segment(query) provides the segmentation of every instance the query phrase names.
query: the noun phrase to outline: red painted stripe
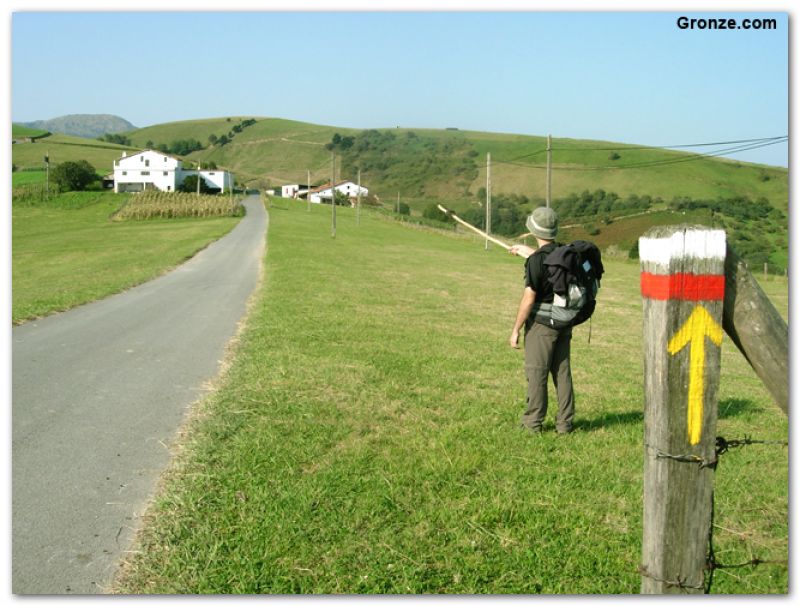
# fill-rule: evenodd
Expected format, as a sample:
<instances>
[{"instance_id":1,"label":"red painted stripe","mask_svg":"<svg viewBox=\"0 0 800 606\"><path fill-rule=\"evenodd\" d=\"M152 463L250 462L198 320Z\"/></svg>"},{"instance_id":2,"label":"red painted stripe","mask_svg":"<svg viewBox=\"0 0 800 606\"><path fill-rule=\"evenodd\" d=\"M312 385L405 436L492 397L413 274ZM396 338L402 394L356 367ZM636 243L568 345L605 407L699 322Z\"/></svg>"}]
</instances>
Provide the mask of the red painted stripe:
<instances>
[{"instance_id":1,"label":"red painted stripe","mask_svg":"<svg viewBox=\"0 0 800 606\"><path fill-rule=\"evenodd\" d=\"M685 273L679 273L668 275L657 275L642 271L641 278L641 292L643 297L661 300L673 299L694 301L709 300L722 300L724 296L724 275L697 275Z\"/></svg>"}]
</instances>

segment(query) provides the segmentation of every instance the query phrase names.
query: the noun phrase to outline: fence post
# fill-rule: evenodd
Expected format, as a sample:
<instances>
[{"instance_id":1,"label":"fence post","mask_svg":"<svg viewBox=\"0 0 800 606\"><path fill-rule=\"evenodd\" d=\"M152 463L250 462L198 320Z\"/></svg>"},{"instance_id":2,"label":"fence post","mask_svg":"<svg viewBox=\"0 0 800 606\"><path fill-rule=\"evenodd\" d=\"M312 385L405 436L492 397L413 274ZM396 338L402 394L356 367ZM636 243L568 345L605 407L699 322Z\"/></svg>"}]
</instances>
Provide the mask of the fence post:
<instances>
[{"instance_id":1,"label":"fence post","mask_svg":"<svg viewBox=\"0 0 800 606\"><path fill-rule=\"evenodd\" d=\"M777 404L788 417L789 411L789 384L788 375L789 351L788 326L747 268L748 267L728 245L725 266L726 283L723 316L723 328L733 342L742 353L770 393Z\"/></svg>"},{"instance_id":2,"label":"fence post","mask_svg":"<svg viewBox=\"0 0 800 606\"><path fill-rule=\"evenodd\" d=\"M712 515L718 387L719 383L722 310L725 284L724 267L726 248L725 231L691 226L670 226L651 229L639 241L644 322L645 428L644 501L641 593L703 593Z\"/></svg>"}]
</instances>

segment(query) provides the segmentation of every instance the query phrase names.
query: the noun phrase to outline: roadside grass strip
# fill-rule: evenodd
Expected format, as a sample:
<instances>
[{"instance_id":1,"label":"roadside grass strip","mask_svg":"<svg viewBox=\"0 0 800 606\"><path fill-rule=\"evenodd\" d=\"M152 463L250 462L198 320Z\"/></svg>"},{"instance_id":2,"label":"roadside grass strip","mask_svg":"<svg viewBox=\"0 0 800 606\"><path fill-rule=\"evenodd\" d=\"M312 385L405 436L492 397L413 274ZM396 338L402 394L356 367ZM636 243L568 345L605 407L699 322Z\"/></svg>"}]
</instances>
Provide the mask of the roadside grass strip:
<instances>
[{"instance_id":1,"label":"roadside grass strip","mask_svg":"<svg viewBox=\"0 0 800 606\"><path fill-rule=\"evenodd\" d=\"M291 204L271 211L264 281L231 366L218 391L199 404L182 432L173 466L167 473L113 591L120 593L240 594L278 593L371 594L622 594L639 592L643 461L642 322L638 263L608 260L588 343L588 324L574 329L572 365L576 392L576 432L557 437L550 411L543 436L528 435L518 427L525 391L522 353L506 345L523 284L522 261L494 247L486 253L482 241L411 228L365 213L358 228L352 209L338 209L336 239L330 237L330 207ZM716 473L715 549L718 561L737 562L788 557L788 452L783 447L751 446L724 454ZM725 338L720 395L720 435L785 441L789 425L743 358ZM764 566L716 571L713 590L719 593L786 593L789 587L787 567ZM770 282L769 291L786 315L786 283Z\"/></svg>"},{"instance_id":2,"label":"roadside grass strip","mask_svg":"<svg viewBox=\"0 0 800 606\"><path fill-rule=\"evenodd\" d=\"M228 232L238 223L238 218L222 217L199 219L157 219L145 222L110 222L109 217L125 200L125 195L99 192L72 192L53 197L48 201L32 204L13 204L12 209L12 322L17 323L43 316L111 295L153 278L176 266Z\"/></svg>"}]
</instances>

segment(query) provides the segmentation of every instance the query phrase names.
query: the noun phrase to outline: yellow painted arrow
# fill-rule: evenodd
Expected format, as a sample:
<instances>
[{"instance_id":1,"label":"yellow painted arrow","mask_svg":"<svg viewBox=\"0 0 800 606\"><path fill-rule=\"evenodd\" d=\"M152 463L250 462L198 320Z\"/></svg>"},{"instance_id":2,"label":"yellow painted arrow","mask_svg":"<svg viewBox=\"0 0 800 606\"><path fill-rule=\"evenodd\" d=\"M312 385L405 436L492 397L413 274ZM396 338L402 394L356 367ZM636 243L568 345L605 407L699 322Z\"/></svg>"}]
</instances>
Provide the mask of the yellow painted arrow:
<instances>
[{"instance_id":1,"label":"yellow painted arrow","mask_svg":"<svg viewBox=\"0 0 800 606\"><path fill-rule=\"evenodd\" d=\"M702 305L697 305L694 309L684 325L673 335L668 344L668 352L674 356L688 344L690 348L687 426L690 445L699 443L702 431L704 387L705 349L705 337L708 336L714 344L721 347L722 337L722 328Z\"/></svg>"}]
</instances>

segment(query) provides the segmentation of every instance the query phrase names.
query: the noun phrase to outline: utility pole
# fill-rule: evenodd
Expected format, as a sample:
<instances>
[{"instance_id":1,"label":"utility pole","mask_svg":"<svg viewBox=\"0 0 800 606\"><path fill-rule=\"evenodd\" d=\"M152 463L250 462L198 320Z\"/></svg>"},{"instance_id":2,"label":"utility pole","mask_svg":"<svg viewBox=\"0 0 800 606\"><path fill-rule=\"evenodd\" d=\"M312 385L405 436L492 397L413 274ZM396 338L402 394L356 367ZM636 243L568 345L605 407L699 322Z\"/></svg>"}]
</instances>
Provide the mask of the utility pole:
<instances>
[{"instance_id":1,"label":"utility pole","mask_svg":"<svg viewBox=\"0 0 800 606\"><path fill-rule=\"evenodd\" d=\"M336 237L336 215L335 192L335 156L333 152L331 154L331 167L332 171L331 176L331 196L332 214L332 218L331 237L334 238Z\"/></svg>"},{"instance_id":2,"label":"utility pole","mask_svg":"<svg viewBox=\"0 0 800 606\"><path fill-rule=\"evenodd\" d=\"M310 171L311 170L307 169L307 202L307 212L310 212L311 208L310 195Z\"/></svg>"},{"instance_id":3,"label":"utility pole","mask_svg":"<svg viewBox=\"0 0 800 606\"><path fill-rule=\"evenodd\" d=\"M49 198L49 163L50 165L49 158L49 150L47 150L44 158L46 169L46 193L48 200Z\"/></svg>"},{"instance_id":4,"label":"utility pole","mask_svg":"<svg viewBox=\"0 0 800 606\"><path fill-rule=\"evenodd\" d=\"M488 236L491 232L491 179L490 175L491 167L491 157L490 152L487 152L487 170L486 193L486 228L487 238L485 242L485 250L489 250L489 241Z\"/></svg>"},{"instance_id":5,"label":"utility pole","mask_svg":"<svg viewBox=\"0 0 800 606\"><path fill-rule=\"evenodd\" d=\"M358 174L358 179L357 202L356 215L357 217L357 225L361 226L360 225L360 220L361 198L361 170L359 167Z\"/></svg>"},{"instance_id":6,"label":"utility pole","mask_svg":"<svg viewBox=\"0 0 800 606\"><path fill-rule=\"evenodd\" d=\"M200 181L201 177L200 175L201 167L200 162L198 162L197 183L197 195L199 198L200 192Z\"/></svg>"},{"instance_id":7,"label":"utility pole","mask_svg":"<svg viewBox=\"0 0 800 606\"><path fill-rule=\"evenodd\" d=\"M551 154L552 150L551 145L551 135L548 134L547 141L547 159L546 182L546 206L549 208L551 204Z\"/></svg>"}]
</instances>

